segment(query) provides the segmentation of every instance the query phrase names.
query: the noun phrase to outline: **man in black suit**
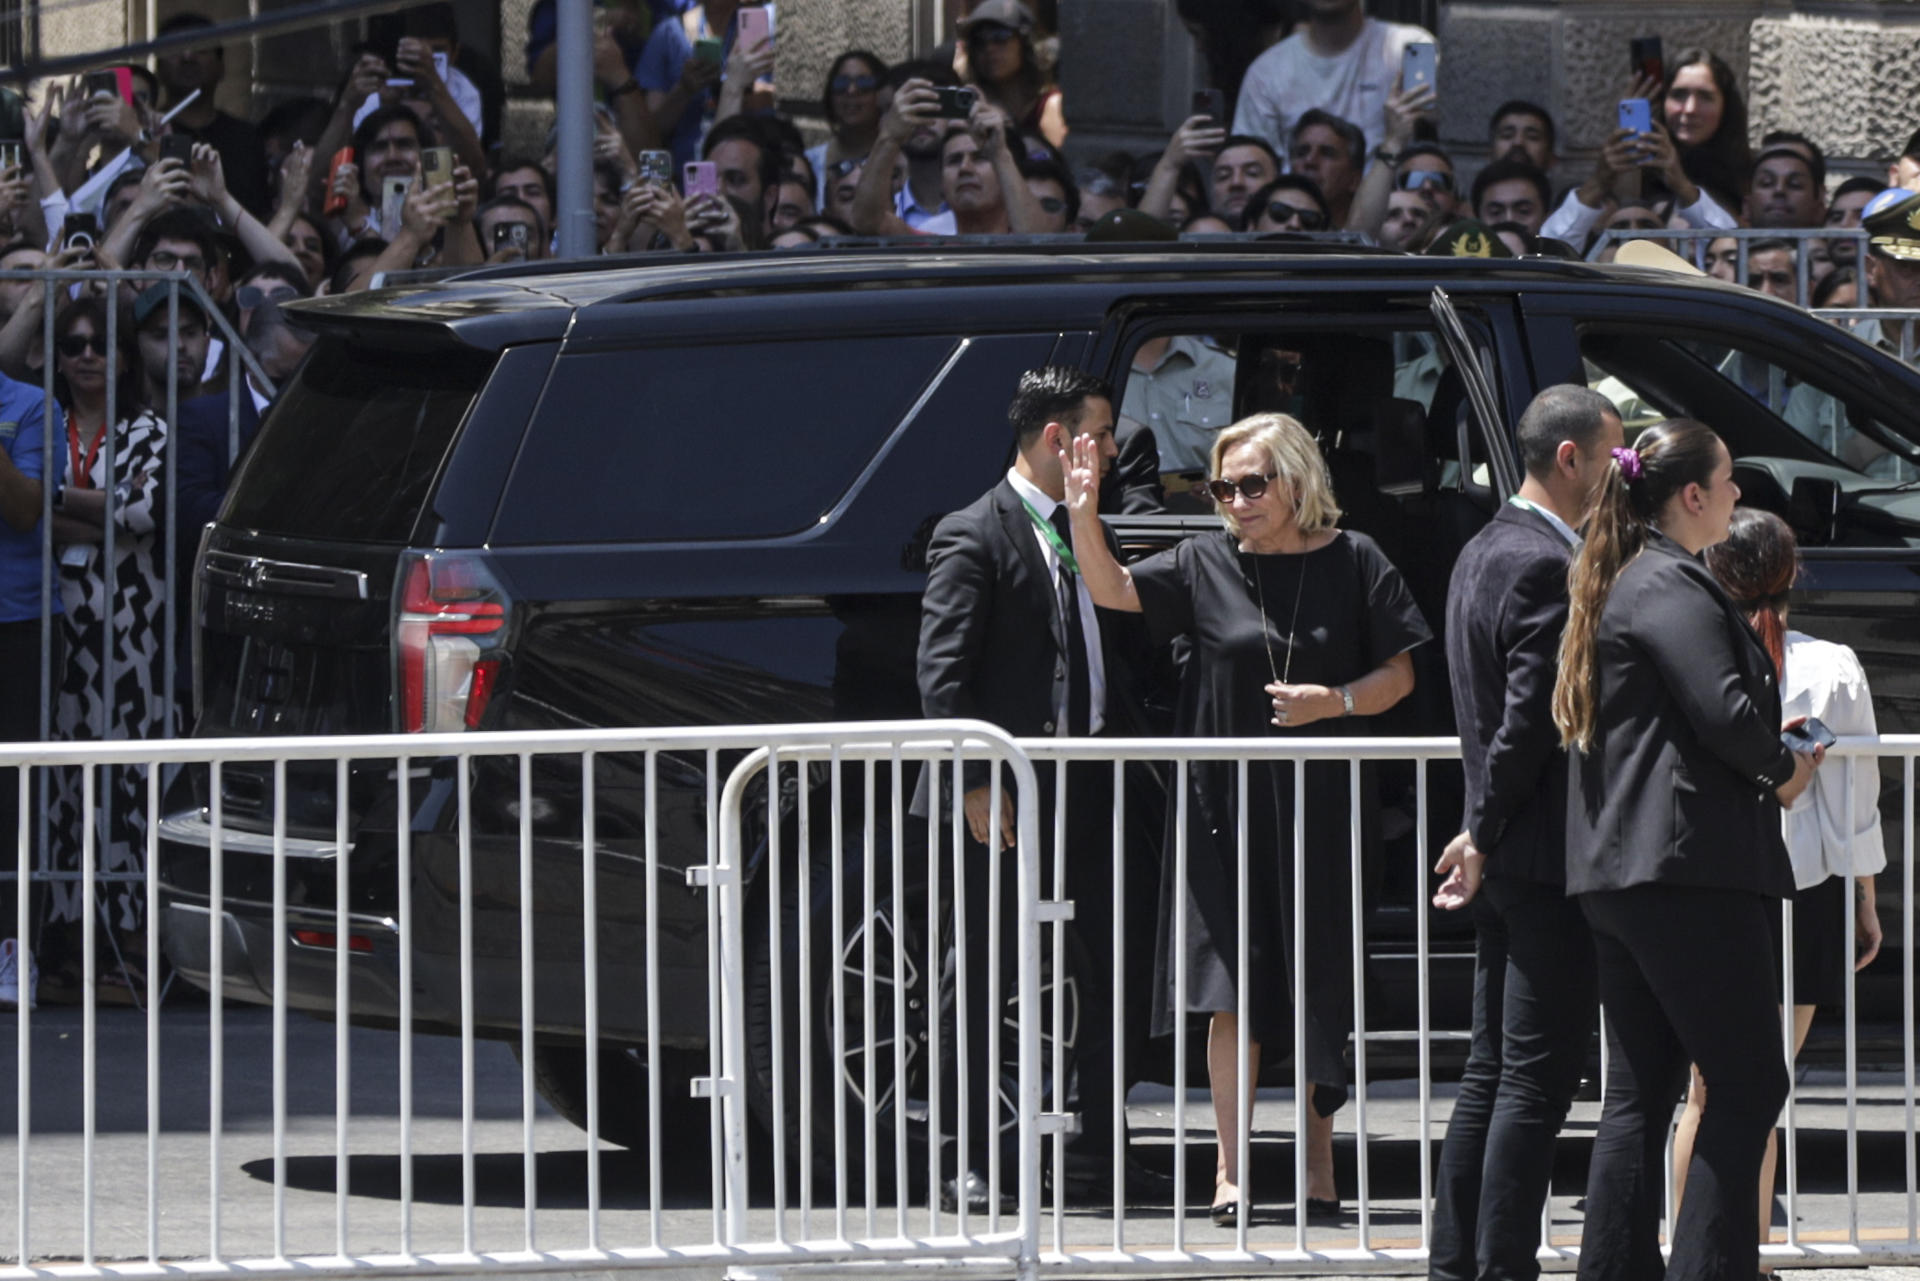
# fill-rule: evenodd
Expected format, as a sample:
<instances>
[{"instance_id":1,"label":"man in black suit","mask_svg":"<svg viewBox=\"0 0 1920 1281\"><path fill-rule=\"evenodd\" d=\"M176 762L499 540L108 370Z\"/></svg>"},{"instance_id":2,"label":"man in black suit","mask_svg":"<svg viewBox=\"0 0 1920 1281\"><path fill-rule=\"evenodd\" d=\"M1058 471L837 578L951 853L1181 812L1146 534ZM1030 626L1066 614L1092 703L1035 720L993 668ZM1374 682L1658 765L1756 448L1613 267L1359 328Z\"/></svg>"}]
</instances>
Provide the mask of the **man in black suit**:
<instances>
[{"instance_id":1,"label":"man in black suit","mask_svg":"<svg viewBox=\"0 0 1920 1281\"><path fill-rule=\"evenodd\" d=\"M1622 423L1612 402L1585 387L1562 385L1543 389L1521 417L1517 432L1527 474L1519 491L1465 547L1454 569L1448 598L1446 649L1465 768L1466 812L1463 832L1450 843L1437 870L1450 872L1434 903L1450 910L1472 905L1477 935L1473 1035L1469 1059L1440 1157L1430 1267L1434 1281L1528 1281L1537 1276L1542 1203L1548 1192L1555 1140L1580 1079L1597 1010L1592 943L1579 907L1565 896L1566 758L1551 713L1559 646L1568 616L1568 566L1586 506L1622 438Z\"/></svg>"},{"instance_id":2,"label":"man in black suit","mask_svg":"<svg viewBox=\"0 0 1920 1281\"><path fill-rule=\"evenodd\" d=\"M1102 380L1070 367L1050 366L1023 374L1009 413L1019 452L1009 473L979 500L941 520L930 542L917 665L923 712L929 718L977 717L1024 737L1120 733L1134 724L1127 689L1132 668L1110 615L1095 608L1073 562L1061 456L1074 436L1094 437L1105 472L1116 459L1112 390ZM1067 886L1055 893L1075 899L1074 927L1085 960L1073 966L1080 1016L1075 1034L1080 1134L1069 1146L1071 1191L1110 1194L1113 1127L1111 992L1113 850L1111 768L1089 764L1068 769ZM968 944L968 1112L966 1165L950 1150L943 1198L950 1208L964 1198L972 1211L987 1209L987 1148L1001 1115L984 1051L988 999L984 1001L988 911L1002 913L1002 946L1011 957L1011 903L989 904L986 894L989 861L1015 838L1015 800L1007 780L998 816L990 812L989 766L983 762L965 767L962 802L970 841L962 856ZM1052 845L1055 770L1041 769L1040 824L1044 845ZM944 1064L949 1119L958 1115L953 1063ZM1040 858L1044 877L1053 860L1047 847ZM1003 863L1003 884L1011 888L1014 869Z\"/></svg>"}]
</instances>

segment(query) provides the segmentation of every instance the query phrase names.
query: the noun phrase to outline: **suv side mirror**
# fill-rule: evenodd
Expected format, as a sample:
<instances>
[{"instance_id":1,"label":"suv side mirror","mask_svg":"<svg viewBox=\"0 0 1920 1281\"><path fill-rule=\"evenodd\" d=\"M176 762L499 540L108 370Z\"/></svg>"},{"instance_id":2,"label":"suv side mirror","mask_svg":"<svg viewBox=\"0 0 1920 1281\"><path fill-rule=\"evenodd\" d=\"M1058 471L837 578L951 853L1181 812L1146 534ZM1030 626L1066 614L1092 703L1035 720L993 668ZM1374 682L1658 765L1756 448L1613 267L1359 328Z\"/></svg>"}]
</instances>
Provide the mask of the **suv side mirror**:
<instances>
[{"instance_id":1,"label":"suv side mirror","mask_svg":"<svg viewBox=\"0 0 1920 1281\"><path fill-rule=\"evenodd\" d=\"M1788 503L1787 521L1802 545L1827 546L1837 540L1841 491L1838 482L1827 478L1801 476L1794 479Z\"/></svg>"}]
</instances>

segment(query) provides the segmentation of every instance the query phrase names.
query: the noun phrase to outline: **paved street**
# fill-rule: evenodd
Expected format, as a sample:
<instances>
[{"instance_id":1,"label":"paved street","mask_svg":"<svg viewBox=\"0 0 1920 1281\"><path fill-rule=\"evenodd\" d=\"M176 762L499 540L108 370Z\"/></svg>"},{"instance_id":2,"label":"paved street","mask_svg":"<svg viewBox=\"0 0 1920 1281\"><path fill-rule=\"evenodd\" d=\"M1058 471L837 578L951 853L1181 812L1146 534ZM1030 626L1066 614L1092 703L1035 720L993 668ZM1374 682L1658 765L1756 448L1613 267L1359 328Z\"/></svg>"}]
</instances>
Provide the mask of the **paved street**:
<instances>
[{"instance_id":1,"label":"paved street","mask_svg":"<svg viewBox=\"0 0 1920 1281\"><path fill-rule=\"evenodd\" d=\"M227 1010L224 1134L217 1156L208 1146L207 1010L168 1009L161 1042L162 1106L157 1152L161 1256L204 1256L210 1248L211 1205L217 1180L221 1253L229 1258L275 1254L271 1018L265 1010L237 1007ZM351 1035L353 1113L347 1135L349 1195L336 1196L332 1025L296 1014L289 1019L284 1249L289 1255L333 1253L342 1212L349 1254L384 1253L401 1245L397 1035L358 1029ZM29 1177L32 1249L41 1258L81 1255L84 1196L80 1011L47 1009L33 1016L33 1117ZM94 1197L95 1253L99 1259L143 1258L148 1250L144 1015L125 1009L100 1010ZM422 1036L415 1044L413 1249L420 1252L459 1251L463 1245L459 1042ZM516 1250L526 1246L519 1066L506 1045L482 1042L476 1055L474 1243L482 1250ZM1417 1247L1420 1238L1417 1098L1411 1082L1385 1081L1369 1093L1371 1243L1377 1247ZM1908 1235L1903 1142L1911 1143L1899 1074L1866 1072L1859 1103L1863 1244L1892 1244ZM1810 1243L1846 1240L1844 1091L1837 1073L1802 1074L1800 1160L1803 1192L1795 1206L1801 1238ZM538 1193L534 1243L545 1250L587 1245L587 1156L581 1132L540 1104L533 1125ZM665 1140L658 1240L671 1246L710 1242L713 1235L704 1102L678 1101ZM1294 1238L1283 1201L1290 1176L1292 1104L1286 1091L1263 1091L1256 1113L1255 1247L1287 1248ZM644 1246L654 1238L644 1159L615 1148L604 1155L601 1242L609 1247ZM0 1258L16 1254L15 1022L0 1019L0 1189ZM1580 1223L1575 1201L1598 1105L1581 1103L1562 1143L1554 1210L1555 1242L1574 1244ZM1146 1084L1130 1100L1134 1139L1147 1163L1170 1169L1174 1095ZM1211 1186L1210 1110L1198 1090L1188 1094L1189 1202L1202 1204ZM1125 1239L1130 1248L1163 1248L1172 1242L1173 1212L1165 1207L1131 1210ZM1104 1248L1113 1240L1109 1217L1075 1210L1064 1226L1068 1249ZM1232 1237L1196 1214L1183 1221L1189 1247L1226 1248ZM1313 1248L1356 1245L1356 1221L1311 1230ZM771 1187L756 1185L755 1230L771 1233ZM1444 1127L1452 1088L1442 1086L1430 1119L1435 1143ZM1341 1142L1341 1180L1350 1204L1355 1184L1350 1140ZM849 1231L867 1234L863 1206L850 1216ZM1785 1199L1776 1211L1776 1236L1785 1239ZM875 1228L888 1232L895 1214L883 1207ZM819 1214L812 1231L829 1233L832 1216ZM1350 1107L1338 1121L1344 1137L1355 1120ZM915 1210L912 1229L923 1230L925 1211Z\"/></svg>"}]
</instances>

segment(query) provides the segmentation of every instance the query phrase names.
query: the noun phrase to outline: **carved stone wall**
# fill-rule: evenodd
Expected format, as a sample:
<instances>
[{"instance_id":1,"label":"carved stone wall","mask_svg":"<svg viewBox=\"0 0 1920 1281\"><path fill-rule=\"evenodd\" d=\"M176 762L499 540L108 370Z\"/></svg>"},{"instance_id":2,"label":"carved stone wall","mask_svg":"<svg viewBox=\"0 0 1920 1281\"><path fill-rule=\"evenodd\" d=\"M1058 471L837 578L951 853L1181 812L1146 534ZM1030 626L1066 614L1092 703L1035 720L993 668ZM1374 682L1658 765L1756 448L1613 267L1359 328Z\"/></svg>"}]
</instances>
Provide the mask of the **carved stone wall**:
<instances>
[{"instance_id":1,"label":"carved stone wall","mask_svg":"<svg viewBox=\"0 0 1920 1281\"><path fill-rule=\"evenodd\" d=\"M1911 4L1886 4L1876 14L1851 16L1796 14L1759 18L1752 24L1749 98L1754 119L1807 133L1834 156L1878 162L1899 153L1920 119L1913 92L1920 83L1920 15Z\"/></svg>"},{"instance_id":2,"label":"carved stone wall","mask_svg":"<svg viewBox=\"0 0 1920 1281\"><path fill-rule=\"evenodd\" d=\"M1529 97L1552 110L1561 132L1561 153L1579 166L1611 129L1616 101L1628 79L1628 44L1635 36L1659 34L1669 59L1691 45L1719 52L1734 69L1748 100L1754 142L1768 127L1804 131L1827 149L1834 172L1875 171L1878 162L1898 151L1920 119L1912 94L1920 79L1920 7L1909 0L1856 0L1820 5L1820 12L1793 12L1784 6L1740 0L1697 0L1683 4L1537 0L1514 4L1484 0L1444 5L1441 22L1442 135L1447 144L1470 161L1483 155L1490 113L1507 97Z\"/></svg>"}]
</instances>

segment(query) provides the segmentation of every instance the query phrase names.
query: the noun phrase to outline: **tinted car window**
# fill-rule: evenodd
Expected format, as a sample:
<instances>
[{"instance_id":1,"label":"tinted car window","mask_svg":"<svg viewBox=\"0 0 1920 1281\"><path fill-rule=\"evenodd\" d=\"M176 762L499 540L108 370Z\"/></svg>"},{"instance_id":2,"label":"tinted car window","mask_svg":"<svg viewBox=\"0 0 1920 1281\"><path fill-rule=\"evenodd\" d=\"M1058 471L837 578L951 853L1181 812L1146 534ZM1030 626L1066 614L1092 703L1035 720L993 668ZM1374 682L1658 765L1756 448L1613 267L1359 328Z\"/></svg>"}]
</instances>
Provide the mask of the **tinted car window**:
<instances>
[{"instance_id":1,"label":"tinted car window","mask_svg":"<svg viewBox=\"0 0 1920 1281\"><path fill-rule=\"evenodd\" d=\"M951 337L837 340L756 345L748 351L729 346L654 348L561 356L510 479L492 535L497 544L568 543L775 536L811 527L845 493L953 351Z\"/></svg>"},{"instance_id":2,"label":"tinted car window","mask_svg":"<svg viewBox=\"0 0 1920 1281\"><path fill-rule=\"evenodd\" d=\"M494 362L492 356L457 349L431 355L386 353L324 338L279 398L245 459L222 519L230 526L278 535L352 541L399 542L409 538L443 456Z\"/></svg>"}]
</instances>

